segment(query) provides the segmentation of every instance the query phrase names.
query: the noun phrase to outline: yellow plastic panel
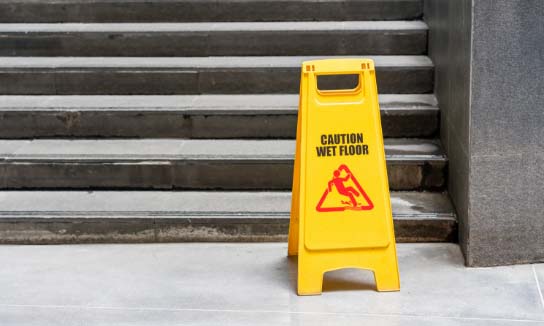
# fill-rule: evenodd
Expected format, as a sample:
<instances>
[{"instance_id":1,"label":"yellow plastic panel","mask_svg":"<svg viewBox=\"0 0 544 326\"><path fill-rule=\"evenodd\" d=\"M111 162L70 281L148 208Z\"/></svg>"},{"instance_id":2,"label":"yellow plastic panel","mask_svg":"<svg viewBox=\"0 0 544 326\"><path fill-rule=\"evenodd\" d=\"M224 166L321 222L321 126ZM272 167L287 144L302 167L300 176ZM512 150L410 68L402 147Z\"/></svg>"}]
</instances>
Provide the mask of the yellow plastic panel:
<instances>
[{"instance_id":1,"label":"yellow plastic panel","mask_svg":"<svg viewBox=\"0 0 544 326\"><path fill-rule=\"evenodd\" d=\"M306 191L304 200L305 224L305 244L308 249L331 249L385 247L390 243L387 227L387 218L390 214L390 206L378 101L372 62L357 60L329 60L304 62L305 67L311 66L316 72L307 72L308 84L304 117L310 122L305 131L306 145L304 149L306 158L304 187ZM321 91L317 88L317 78L323 74L333 74L336 65L342 74L355 74L359 76L359 85L353 90Z\"/></svg>"},{"instance_id":2,"label":"yellow plastic panel","mask_svg":"<svg viewBox=\"0 0 544 326\"><path fill-rule=\"evenodd\" d=\"M355 267L374 270L378 291L392 291L400 289L397 265L394 234L375 74L373 61L366 59L335 59L303 62L302 68L295 165L293 181L293 192L288 251L290 255L299 254L299 294L316 294L321 292L322 273L340 268ZM333 90L319 90L317 81L320 75L358 75L359 82L353 89Z\"/></svg>"}]
</instances>

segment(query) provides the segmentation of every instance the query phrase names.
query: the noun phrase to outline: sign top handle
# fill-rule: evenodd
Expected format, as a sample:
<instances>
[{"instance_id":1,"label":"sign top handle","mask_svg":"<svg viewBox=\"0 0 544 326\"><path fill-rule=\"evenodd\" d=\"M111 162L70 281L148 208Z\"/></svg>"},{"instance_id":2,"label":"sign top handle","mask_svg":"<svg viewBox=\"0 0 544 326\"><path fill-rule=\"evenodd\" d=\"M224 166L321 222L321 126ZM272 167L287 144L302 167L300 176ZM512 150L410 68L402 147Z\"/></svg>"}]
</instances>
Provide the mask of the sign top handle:
<instances>
[{"instance_id":1,"label":"sign top handle","mask_svg":"<svg viewBox=\"0 0 544 326\"><path fill-rule=\"evenodd\" d=\"M364 59L354 58L352 59L332 59L318 60L306 61L302 63L302 67L303 73L307 74L328 75L353 74L359 74L366 70L373 70L375 69L373 60L369 59Z\"/></svg>"}]
</instances>

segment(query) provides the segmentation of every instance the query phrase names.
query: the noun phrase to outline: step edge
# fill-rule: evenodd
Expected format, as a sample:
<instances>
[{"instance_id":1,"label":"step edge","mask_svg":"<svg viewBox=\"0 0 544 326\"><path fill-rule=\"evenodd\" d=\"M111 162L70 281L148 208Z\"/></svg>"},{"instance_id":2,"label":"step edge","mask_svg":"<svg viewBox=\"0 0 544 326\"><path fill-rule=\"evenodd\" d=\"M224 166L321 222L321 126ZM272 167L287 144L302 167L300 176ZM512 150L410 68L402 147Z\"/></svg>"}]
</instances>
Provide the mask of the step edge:
<instances>
[{"instance_id":1,"label":"step edge","mask_svg":"<svg viewBox=\"0 0 544 326\"><path fill-rule=\"evenodd\" d=\"M32 70L37 71L42 70L61 70L65 69L69 71L73 69L93 70L129 69L156 70L160 71L164 69L191 72L197 73L201 70L212 69L259 69L300 68L303 61L323 59L354 58L368 58L374 60L376 68L381 69L429 69L435 67L428 55L366 55L356 56L352 55L328 56L315 55L317 56L221 56L195 57L4 57L0 57L0 70Z\"/></svg>"},{"instance_id":2,"label":"step edge","mask_svg":"<svg viewBox=\"0 0 544 326\"><path fill-rule=\"evenodd\" d=\"M266 32L358 32L378 33L383 32L411 32L424 33L428 30L428 26L423 20L399 20L381 21L287 21L265 22L187 22L175 23L171 22L139 23L124 22L120 23L76 23L72 22L60 23L0 23L0 34L22 34L29 35L46 33L50 35L63 35L75 33L187 33L253 32L255 33Z\"/></svg>"},{"instance_id":3,"label":"step edge","mask_svg":"<svg viewBox=\"0 0 544 326\"><path fill-rule=\"evenodd\" d=\"M206 109L219 111L236 110L244 111L253 109L259 112L261 108L273 111L278 110L285 110L292 111L298 109L298 94L254 94L220 95L202 94L200 95L134 95L130 96L116 95L0 95L0 111L30 110L35 111L87 111L110 110L114 111L137 110L183 110L187 111L194 110L199 112ZM380 108L389 110L410 108L434 110L439 110L437 100L434 94L379 94L379 100ZM268 103L260 105L263 101Z\"/></svg>"},{"instance_id":4,"label":"step edge","mask_svg":"<svg viewBox=\"0 0 544 326\"><path fill-rule=\"evenodd\" d=\"M104 212L104 214L73 211L62 212L26 211L20 211L16 212L0 212L0 223L5 222L30 221L38 220L49 221L72 221L77 222L103 220L115 221L140 220L162 220L166 221L171 220L179 221L185 219L191 223L196 220L200 223L207 220L220 221L253 221L257 223L259 221L272 221L276 220L282 222L289 219L291 213L287 212L278 213L256 212L235 213L237 212L219 212L215 213L205 212L201 214L181 211L177 212L143 211L137 211L124 214L124 212ZM401 221L425 221L448 222L457 222L457 216L453 213L400 214L393 212L393 219Z\"/></svg>"}]
</instances>

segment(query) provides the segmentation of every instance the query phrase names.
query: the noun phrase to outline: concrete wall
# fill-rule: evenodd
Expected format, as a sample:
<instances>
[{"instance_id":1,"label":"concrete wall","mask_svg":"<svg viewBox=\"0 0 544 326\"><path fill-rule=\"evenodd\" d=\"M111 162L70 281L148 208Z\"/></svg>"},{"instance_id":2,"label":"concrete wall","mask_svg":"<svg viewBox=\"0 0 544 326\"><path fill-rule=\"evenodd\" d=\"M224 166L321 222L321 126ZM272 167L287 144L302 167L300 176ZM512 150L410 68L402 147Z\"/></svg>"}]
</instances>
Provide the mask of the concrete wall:
<instances>
[{"instance_id":1,"label":"concrete wall","mask_svg":"<svg viewBox=\"0 0 544 326\"><path fill-rule=\"evenodd\" d=\"M544 100L544 0L426 0L425 16L430 28L430 54L436 65L435 88L442 110L442 140L450 158L449 189L460 219L460 241L468 266L485 266L544 261Z\"/></svg>"},{"instance_id":2,"label":"concrete wall","mask_svg":"<svg viewBox=\"0 0 544 326\"><path fill-rule=\"evenodd\" d=\"M472 65L472 89L470 119L470 150L471 154L470 171L470 212L471 216L469 246L467 261L469 265L490 265L544 261L544 34L544 0L474 0L474 9Z\"/></svg>"},{"instance_id":3,"label":"concrete wall","mask_svg":"<svg viewBox=\"0 0 544 326\"><path fill-rule=\"evenodd\" d=\"M471 0L425 0L425 19L429 27L429 53L435 65L435 91L441 110L441 135L442 143L449 156L449 170L448 183L450 195L457 210L459 222L459 240L464 252L467 252L467 248L469 229L468 201L469 183L469 157L470 151L469 130L470 95L471 23Z\"/></svg>"}]
</instances>

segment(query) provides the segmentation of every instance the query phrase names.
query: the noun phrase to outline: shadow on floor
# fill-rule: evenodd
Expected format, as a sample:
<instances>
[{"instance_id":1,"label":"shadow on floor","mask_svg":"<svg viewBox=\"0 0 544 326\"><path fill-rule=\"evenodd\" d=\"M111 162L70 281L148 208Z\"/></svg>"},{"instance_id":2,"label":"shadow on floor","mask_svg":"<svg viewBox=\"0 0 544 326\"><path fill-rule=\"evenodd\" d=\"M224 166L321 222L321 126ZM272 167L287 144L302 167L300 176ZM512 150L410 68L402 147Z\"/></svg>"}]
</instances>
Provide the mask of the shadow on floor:
<instances>
[{"instance_id":1,"label":"shadow on floor","mask_svg":"<svg viewBox=\"0 0 544 326\"><path fill-rule=\"evenodd\" d=\"M328 272L324 274L323 283L323 292L346 291L357 291L366 290L375 291L376 289L374 275L372 271L368 270L352 268L347 268ZM283 261L286 265L285 281L290 285L291 290L296 293L297 287L297 276L298 260L296 255L291 257L286 257Z\"/></svg>"}]
</instances>

